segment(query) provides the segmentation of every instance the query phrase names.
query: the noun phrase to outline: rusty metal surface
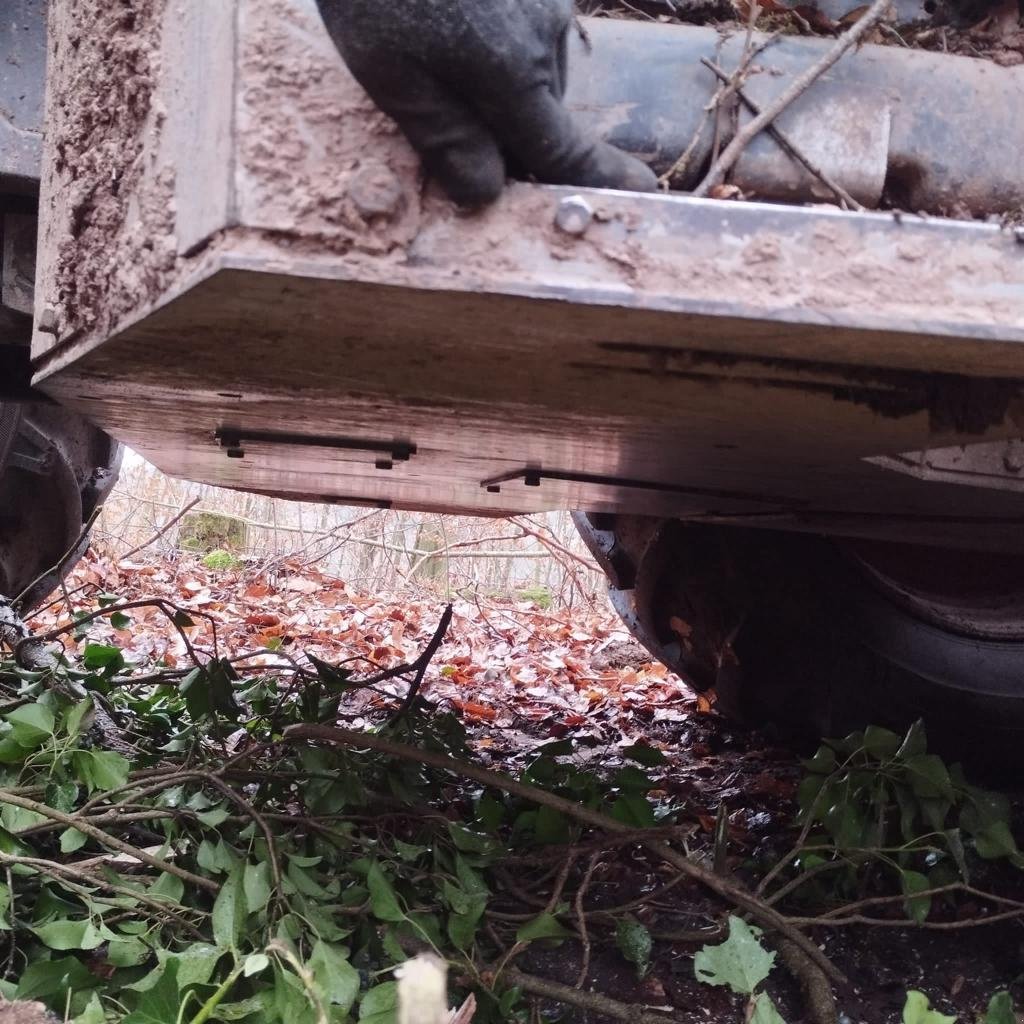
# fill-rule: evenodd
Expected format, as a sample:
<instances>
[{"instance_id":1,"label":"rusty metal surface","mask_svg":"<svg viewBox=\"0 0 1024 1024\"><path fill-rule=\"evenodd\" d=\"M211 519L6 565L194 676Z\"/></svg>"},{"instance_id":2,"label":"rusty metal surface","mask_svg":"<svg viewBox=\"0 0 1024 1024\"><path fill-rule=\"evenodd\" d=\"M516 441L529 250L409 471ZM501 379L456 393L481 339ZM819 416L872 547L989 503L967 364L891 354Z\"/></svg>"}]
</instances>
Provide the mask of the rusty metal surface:
<instances>
[{"instance_id":1,"label":"rusty metal surface","mask_svg":"<svg viewBox=\"0 0 1024 1024\"><path fill-rule=\"evenodd\" d=\"M1014 209L1024 203L1024 180L1019 171L1024 142L1024 67L1003 68L990 61L888 46L865 45L842 59L777 119L778 126L867 206L877 205L884 181L904 209L937 212L965 209L984 214ZM731 72L741 61L746 33L720 34L717 29L595 18L586 23L593 49L575 44L568 103L613 142L648 159L660 171L667 169L687 146L704 119L703 108L718 87L714 75L699 63L704 56ZM748 148L733 177L735 183L764 197L794 201L822 199L824 192L812 178L795 170L772 138L764 133ZM763 106L820 57L833 41L814 37L781 36L759 55L744 89ZM713 132L706 127L683 181L691 186L699 180L710 153Z\"/></svg>"}]
</instances>

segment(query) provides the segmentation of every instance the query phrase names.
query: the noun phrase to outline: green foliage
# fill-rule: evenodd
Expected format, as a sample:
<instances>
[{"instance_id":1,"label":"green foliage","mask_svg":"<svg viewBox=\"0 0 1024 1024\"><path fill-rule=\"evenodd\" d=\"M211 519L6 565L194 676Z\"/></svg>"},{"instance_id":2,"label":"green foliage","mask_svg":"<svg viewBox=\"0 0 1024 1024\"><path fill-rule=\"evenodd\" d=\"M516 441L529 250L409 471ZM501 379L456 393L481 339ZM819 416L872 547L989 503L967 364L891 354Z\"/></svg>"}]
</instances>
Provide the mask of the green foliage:
<instances>
[{"instance_id":1,"label":"green foliage","mask_svg":"<svg viewBox=\"0 0 1024 1024\"><path fill-rule=\"evenodd\" d=\"M618 947L628 961L636 965L638 976L643 979L649 969L653 943L650 933L645 926L629 915L619 920L616 931L616 939Z\"/></svg>"},{"instance_id":2,"label":"green foliage","mask_svg":"<svg viewBox=\"0 0 1024 1024\"><path fill-rule=\"evenodd\" d=\"M241 563L239 559L229 551L222 548L217 548L204 555L201 561L203 566L208 569L216 571L224 571L237 568Z\"/></svg>"},{"instance_id":3,"label":"green foliage","mask_svg":"<svg viewBox=\"0 0 1024 1024\"><path fill-rule=\"evenodd\" d=\"M12 874L0 873L0 926L13 942L16 983L4 992L41 1000L76 1024L200 1024L212 1020L259 1024L365 1021L395 1024L394 987L387 974L414 943L475 967L479 1008L473 1024L516 1024L524 1014L518 989L488 990L483 970L516 943L556 944L574 936L574 914L566 901L524 923L484 922L497 887L492 868L512 851L569 843L580 837L579 827L563 815L497 793L453 790L451 775L365 751L279 744L282 732L292 723L337 721L340 700L359 684L349 669L312 658L290 676L241 674L230 660L209 658L185 672L132 664L117 646L92 640L83 622L81 658L34 673L0 661L0 857ZM525 777L537 786L641 825L666 820L670 812L647 798L664 756L640 744L623 751L630 763L604 778L575 764L573 742L546 743L527 757ZM396 739L457 756L467 754L464 727L455 716L435 710L427 717L414 712L394 728ZM615 932L621 952L643 975L652 959L652 938L641 923L626 917ZM125 724L135 752L106 749L111 720ZM103 595L108 616L121 615L113 595ZM192 625L184 613L176 613L179 627Z\"/></svg>"},{"instance_id":4,"label":"green foliage","mask_svg":"<svg viewBox=\"0 0 1024 1024\"><path fill-rule=\"evenodd\" d=\"M774 967L775 953L767 951L760 942L761 931L735 916L729 916L729 935L726 941L716 946L705 945L695 956L694 964L697 980L705 984L728 987L731 991L748 997L748 1020L764 1024L785 1024L768 995L757 990Z\"/></svg>"},{"instance_id":5,"label":"green foliage","mask_svg":"<svg viewBox=\"0 0 1024 1024\"><path fill-rule=\"evenodd\" d=\"M553 600L551 592L547 587L540 585L534 585L522 589L517 592L518 599L522 601L527 601L532 603L542 610L546 610L550 609Z\"/></svg>"},{"instance_id":6,"label":"green foliage","mask_svg":"<svg viewBox=\"0 0 1024 1024\"><path fill-rule=\"evenodd\" d=\"M732 915L729 919L729 934L726 941L716 946L705 945L695 956L695 971L698 980L705 984L716 986L726 986L738 994L752 995L760 984L767 978L774 965L775 953L766 951L760 941L761 931Z\"/></svg>"},{"instance_id":7,"label":"green foliage","mask_svg":"<svg viewBox=\"0 0 1024 1024\"><path fill-rule=\"evenodd\" d=\"M1011 995L1006 991L1001 991L992 996L989 1002L983 1024L1018 1024Z\"/></svg>"},{"instance_id":8,"label":"green foliage","mask_svg":"<svg viewBox=\"0 0 1024 1024\"><path fill-rule=\"evenodd\" d=\"M956 1024L956 1017L944 1015L930 1008L930 1003L926 995L918 991L910 990L907 994L902 1016L902 1024Z\"/></svg>"},{"instance_id":9,"label":"green foliage","mask_svg":"<svg viewBox=\"0 0 1024 1024\"><path fill-rule=\"evenodd\" d=\"M900 887L907 916L920 923L929 917L935 897L929 893L959 880L969 882L972 860L1004 859L1023 867L1024 861L1009 828L1010 808L1005 797L968 784L959 764L948 765L937 755L928 753L924 726L918 721L903 736L874 726L840 740L827 740L805 765L806 774L797 792L801 819L808 833L800 864L810 869L830 858L846 863L849 888L881 869Z\"/></svg>"},{"instance_id":10,"label":"green foliage","mask_svg":"<svg viewBox=\"0 0 1024 1024\"><path fill-rule=\"evenodd\" d=\"M205 553L217 550L244 550L248 540L246 523L242 520L229 515L211 512L191 512L182 522L178 532L178 545L183 550L199 553Z\"/></svg>"}]
</instances>

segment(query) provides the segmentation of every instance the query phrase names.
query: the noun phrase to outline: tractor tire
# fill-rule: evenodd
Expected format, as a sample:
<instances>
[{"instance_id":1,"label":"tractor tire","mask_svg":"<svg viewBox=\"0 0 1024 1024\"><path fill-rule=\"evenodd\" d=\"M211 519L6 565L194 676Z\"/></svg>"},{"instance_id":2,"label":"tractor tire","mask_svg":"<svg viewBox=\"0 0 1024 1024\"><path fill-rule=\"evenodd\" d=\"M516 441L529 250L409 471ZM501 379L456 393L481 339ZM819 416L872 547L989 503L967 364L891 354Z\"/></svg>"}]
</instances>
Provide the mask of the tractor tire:
<instances>
[{"instance_id":1,"label":"tractor tire","mask_svg":"<svg viewBox=\"0 0 1024 1024\"><path fill-rule=\"evenodd\" d=\"M637 639L697 691L714 691L717 708L733 719L771 729L786 740L810 743L875 723L899 729L923 718L933 747L979 768L1003 769L1017 759L1024 734L1024 556L969 552L729 527L709 526L640 517L576 514L577 528L609 576L611 601Z\"/></svg>"},{"instance_id":2,"label":"tractor tire","mask_svg":"<svg viewBox=\"0 0 1024 1024\"><path fill-rule=\"evenodd\" d=\"M0 402L0 595L16 602L22 615L42 603L89 547L82 529L116 482L121 456L121 445L82 418L51 404Z\"/></svg>"}]
</instances>

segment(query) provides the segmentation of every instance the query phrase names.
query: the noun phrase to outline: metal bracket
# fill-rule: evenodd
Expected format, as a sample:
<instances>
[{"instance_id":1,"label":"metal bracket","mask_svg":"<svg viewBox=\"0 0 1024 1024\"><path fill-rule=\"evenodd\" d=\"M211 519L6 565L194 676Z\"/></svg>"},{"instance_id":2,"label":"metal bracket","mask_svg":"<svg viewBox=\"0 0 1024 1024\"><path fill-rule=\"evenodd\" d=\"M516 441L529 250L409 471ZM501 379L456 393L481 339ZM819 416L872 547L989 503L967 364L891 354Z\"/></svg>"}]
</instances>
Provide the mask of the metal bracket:
<instances>
[{"instance_id":1,"label":"metal bracket","mask_svg":"<svg viewBox=\"0 0 1024 1024\"><path fill-rule=\"evenodd\" d=\"M524 467L481 481L480 486L490 493L496 494L501 493L501 484L519 480L527 487L540 487L543 481L574 483L623 489L754 502L777 507L780 503L779 499L738 491L702 488L657 481L650 481L614 476L573 471L551 470L534 467ZM808 503L786 499L786 507L799 507Z\"/></svg>"},{"instance_id":2,"label":"metal bracket","mask_svg":"<svg viewBox=\"0 0 1024 1024\"><path fill-rule=\"evenodd\" d=\"M246 442L285 446L331 449L385 455L374 462L375 469L391 470L396 462L405 462L418 452L416 445L407 441L361 439L284 433L225 427L216 431L215 439L230 459L244 459L246 454L245 447Z\"/></svg>"}]
</instances>

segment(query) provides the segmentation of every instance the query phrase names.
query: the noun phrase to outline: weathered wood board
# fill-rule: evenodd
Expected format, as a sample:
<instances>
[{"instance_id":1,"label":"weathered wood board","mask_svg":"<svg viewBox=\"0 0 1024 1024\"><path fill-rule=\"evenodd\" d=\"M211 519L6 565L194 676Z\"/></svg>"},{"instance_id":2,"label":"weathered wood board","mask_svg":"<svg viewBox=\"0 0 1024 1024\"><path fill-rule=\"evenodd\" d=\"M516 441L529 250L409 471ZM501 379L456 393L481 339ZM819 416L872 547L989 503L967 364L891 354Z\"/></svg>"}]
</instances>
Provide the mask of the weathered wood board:
<instances>
[{"instance_id":1,"label":"weathered wood board","mask_svg":"<svg viewBox=\"0 0 1024 1024\"><path fill-rule=\"evenodd\" d=\"M899 528L909 537L945 541L968 524L982 525L990 547L1017 546L1024 496L1012 474L997 491L914 475L867 461L964 442L996 442L1021 435L1019 381L1024 380L1024 246L998 226L788 207L514 185L494 208L466 217L420 184L415 156L349 78L320 27L312 0L146 0L128 29L98 0L54 0L50 106L53 129L44 185L39 324L33 350L39 386L95 420L169 472L224 485L299 496L498 514L554 507L613 509L872 534ZM74 97L130 56L139 72L138 91L107 119L83 119ZM564 202L583 203L585 229L569 234L556 223Z\"/></svg>"}]
</instances>

